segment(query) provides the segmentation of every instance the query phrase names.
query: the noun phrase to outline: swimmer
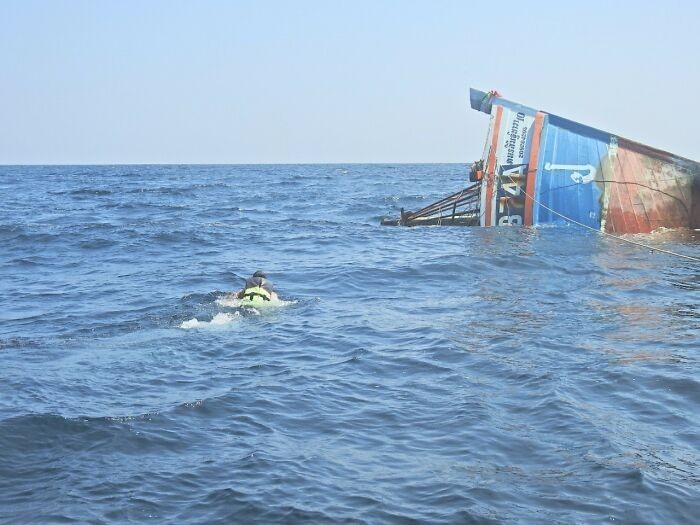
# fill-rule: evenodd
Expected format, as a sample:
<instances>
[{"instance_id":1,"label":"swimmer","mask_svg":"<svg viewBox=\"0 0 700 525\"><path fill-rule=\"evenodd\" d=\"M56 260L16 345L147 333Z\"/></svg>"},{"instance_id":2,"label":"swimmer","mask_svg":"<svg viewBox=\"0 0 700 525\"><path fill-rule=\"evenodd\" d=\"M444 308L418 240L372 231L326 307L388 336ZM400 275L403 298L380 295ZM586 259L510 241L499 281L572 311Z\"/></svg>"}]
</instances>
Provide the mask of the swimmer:
<instances>
[{"instance_id":1,"label":"swimmer","mask_svg":"<svg viewBox=\"0 0 700 525\"><path fill-rule=\"evenodd\" d=\"M245 287L234 294L235 298L250 302L263 303L271 301L278 301L279 299L273 288L272 284L267 278L266 274L262 271L256 271L246 282Z\"/></svg>"}]
</instances>

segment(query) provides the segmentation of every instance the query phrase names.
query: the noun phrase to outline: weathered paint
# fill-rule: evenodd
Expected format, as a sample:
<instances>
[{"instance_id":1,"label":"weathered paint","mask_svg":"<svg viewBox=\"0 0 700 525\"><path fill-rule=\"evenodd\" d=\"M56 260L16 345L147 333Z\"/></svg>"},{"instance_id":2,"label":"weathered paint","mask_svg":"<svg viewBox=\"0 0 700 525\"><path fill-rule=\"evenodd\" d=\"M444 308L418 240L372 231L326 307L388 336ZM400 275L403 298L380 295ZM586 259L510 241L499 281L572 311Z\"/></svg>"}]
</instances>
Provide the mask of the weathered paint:
<instances>
[{"instance_id":1,"label":"weathered paint","mask_svg":"<svg viewBox=\"0 0 700 525\"><path fill-rule=\"evenodd\" d=\"M613 168L613 182L610 186L610 195L605 225L605 231L621 233L647 233L661 227L674 228L691 226L693 222L692 212L693 202L693 177L672 159L642 151L633 143L620 138Z\"/></svg>"},{"instance_id":2,"label":"weathered paint","mask_svg":"<svg viewBox=\"0 0 700 525\"><path fill-rule=\"evenodd\" d=\"M504 108L497 157L500 161L495 170L495 215L493 224L500 225L522 225L524 218L524 194L528 169L528 150L532 133L531 129L534 122L534 115L512 108Z\"/></svg>"},{"instance_id":3,"label":"weathered paint","mask_svg":"<svg viewBox=\"0 0 700 525\"><path fill-rule=\"evenodd\" d=\"M482 225L486 226L512 224L523 224L525 182L527 174L527 162L530 145L531 130L534 120L534 113L521 111L518 107L499 106L494 107L495 116L489 129L490 145L483 184L483 200L482 204L483 216Z\"/></svg>"},{"instance_id":4,"label":"weathered paint","mask_svg":"<svg viewBox=\"0 0 700 525\"><path fill-rule=\"evenodd\" d=\"M541 138L545 115L543 112L537 112L533 128L531 139L525 193L524 225L529 226L533 225L533 208L534 202L532 198L535 192L536 175L538 166L538 159L540 151Z\"/></svg>"},{"instance_id":5,"label":"weathered paint","mask_svg":"<svg viewBox=\"0 0 700 525\"><path fill-rule=\"evenodd\" d=\"M622 233L646 233L659 228L700 227L700 164L657 149L642 145L603 131L472 89L471 100L473 108L492 115L487 142L488 149L485 178L482 182L482 226L513 224L564 224L568 221L559 215L604 231Z\"/></svg>"},{"instance_id":6,"label":"weathered paint","mask_svg":"<svg viewBox=\"0 0 700 525\"><path fill-rule=\"evenodd\" d=\"M494 224L493 219L493 206L495 175L495 168L497 161L497 147L499 139L500 125L503 111L503 107L496 107L495 118L492 120L493 124L491 135L491 144L488 161L486 168L485 175L482 184L485 191L483 190L485 206L481 206L483 211L484 226L490 226Z\"/></svg>"}]
</instances>

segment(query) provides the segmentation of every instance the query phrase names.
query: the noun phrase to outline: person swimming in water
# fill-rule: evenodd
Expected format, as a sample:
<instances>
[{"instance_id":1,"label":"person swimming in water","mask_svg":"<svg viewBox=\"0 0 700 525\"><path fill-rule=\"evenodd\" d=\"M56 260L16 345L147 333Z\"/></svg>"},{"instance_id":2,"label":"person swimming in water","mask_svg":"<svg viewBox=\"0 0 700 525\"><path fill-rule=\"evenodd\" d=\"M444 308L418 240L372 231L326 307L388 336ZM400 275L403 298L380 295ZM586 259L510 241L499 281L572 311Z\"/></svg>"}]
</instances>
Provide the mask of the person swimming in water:
<instances>
[{"instance_id":1,"label":"person swimming in water","mask_svg":"<svg viewBox=\"0 0 700 525\"><path fill-rule=\"evenodd\" d=\"M258 270L248 279L246 281L244 288L234 294L235 298L243 300L268 302L269 301L275 301L279 300L271 282L267 279L267 275L262 271Z\"/></svg>"}]
</instances>

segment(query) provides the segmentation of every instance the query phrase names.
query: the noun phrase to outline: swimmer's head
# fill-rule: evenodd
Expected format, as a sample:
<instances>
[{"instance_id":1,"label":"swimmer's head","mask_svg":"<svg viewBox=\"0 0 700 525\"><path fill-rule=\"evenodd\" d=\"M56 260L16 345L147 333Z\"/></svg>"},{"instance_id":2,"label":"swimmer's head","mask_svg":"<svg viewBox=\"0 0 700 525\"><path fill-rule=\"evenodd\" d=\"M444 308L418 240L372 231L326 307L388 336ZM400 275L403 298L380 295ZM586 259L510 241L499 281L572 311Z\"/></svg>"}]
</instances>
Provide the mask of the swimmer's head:
<instances>
[{"instance_id":1,"label":"swimmer's head","mask_svg":"<svg viewBox=\"0 0 700 525\"><path fill-rule=\"evenodd\" d=\"M259 277L257 278L267 279L267 274L266 276L265 272L258 270L253 275L253 277Z\"/></svg>"}]
</instances>

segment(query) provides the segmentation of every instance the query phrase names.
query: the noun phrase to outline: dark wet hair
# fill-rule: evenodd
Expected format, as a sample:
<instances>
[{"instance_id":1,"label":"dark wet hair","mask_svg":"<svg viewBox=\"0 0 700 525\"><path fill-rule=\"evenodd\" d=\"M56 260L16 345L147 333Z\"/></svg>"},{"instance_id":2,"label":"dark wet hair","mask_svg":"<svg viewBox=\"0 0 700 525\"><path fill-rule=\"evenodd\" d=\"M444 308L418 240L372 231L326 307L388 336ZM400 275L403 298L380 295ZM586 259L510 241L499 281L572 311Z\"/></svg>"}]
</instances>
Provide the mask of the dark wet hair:
<instances>
[{"instance_id":1,"label":"dark wet hair","mask_svg":"<svg viewBox=\"0 0 700 525\"><path fill-rule=\"evenodd\" d=\"M253 277L264 278L262 279L267 279L267 274L266 276L265 272L258 270L253 275Z\"/></svg>"}]
</instances>

